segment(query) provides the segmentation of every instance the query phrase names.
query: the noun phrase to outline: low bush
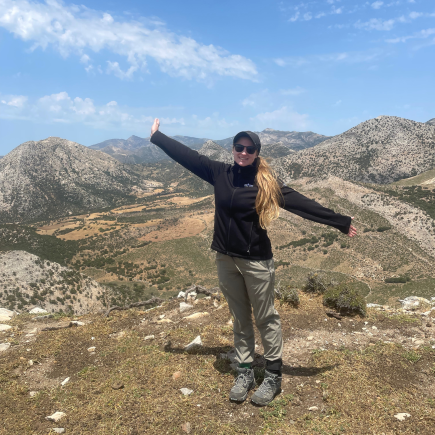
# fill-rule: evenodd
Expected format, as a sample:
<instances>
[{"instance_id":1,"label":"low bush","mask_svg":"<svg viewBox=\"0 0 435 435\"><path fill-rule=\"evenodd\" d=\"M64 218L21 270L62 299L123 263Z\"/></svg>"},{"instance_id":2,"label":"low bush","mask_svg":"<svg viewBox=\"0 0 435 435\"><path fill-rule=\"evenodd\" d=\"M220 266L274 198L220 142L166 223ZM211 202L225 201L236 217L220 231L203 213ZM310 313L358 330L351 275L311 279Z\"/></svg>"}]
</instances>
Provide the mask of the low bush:
<instances>
[{"instance_id":1,"label":"low bush","mask_svg":"<svg viewBox=\"0 0 435 435\"><path fill-rule=\"evenodd\" d=\"M343 284L330 288L324 293L323 300L324 305L335 309L340 312L343 312L351 314L360 314L365 317L366 313L366 301L359 291L348 284Z\"/></svg>"},{"instance_id":2,"label":"low bush","mask_svg":"<svg viewBox=\"0 0 435 435\"><path fill-rule=\"evenodd\" d=\"M280 303L282 304L287 303L294 306L294 307L298 307L300 303L300 299L299 297L298 290L295 288L287 287L280 291L281 296L280 299Z\"/></svg>"},{"instance_id":3,"label":"low bush","mask_svg":"<svg viewBox=\"0 0 435 435\"><path fill-rule=\"evenodd\" d=\"M304 291L308 293L314 293L321 294L325 293L327 289L331 286L331 283L327 281L325 277L322 275L317 273L311 272L307 277L307 281L304 287Z\"/></svg>"},{"instance_id":4,"label":"low bush","mask_svg":"<svg viewBox=\"0 0 435 435\"><path fill-rule=\"evenodd\" d=\"M382 226L377 228L377 232L383 232L391 229L393 227L387 226Z\"/></svg>"}]
</instances>

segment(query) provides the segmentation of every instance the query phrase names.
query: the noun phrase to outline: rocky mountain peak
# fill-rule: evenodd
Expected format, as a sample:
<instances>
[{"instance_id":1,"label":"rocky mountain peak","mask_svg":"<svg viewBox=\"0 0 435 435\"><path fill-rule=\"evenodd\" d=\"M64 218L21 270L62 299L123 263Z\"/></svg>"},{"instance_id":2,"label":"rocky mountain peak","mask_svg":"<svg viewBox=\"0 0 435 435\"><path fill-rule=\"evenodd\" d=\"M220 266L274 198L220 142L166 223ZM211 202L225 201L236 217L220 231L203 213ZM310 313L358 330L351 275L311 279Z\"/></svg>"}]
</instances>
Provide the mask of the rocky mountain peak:
<instances>
[{"instance_id":1,"label":"rocky mountain peak","mask_svg":"<svg viewBox=\"0 0 435 435\"><path fill-rule=\"evenodd\" d=\"M80 210L90 210L125 203L134 189L140 189L141 181L138 175L130 168L122 164L107 154L90 149L77 143L56 137L51 137L37 142L31 141L20 145L0 160L0 222L23 221L68 215Z\"/></svg>"},{"instance_id":2,"label":"rocky mountain peak","mask_svg":"<svg viewBox=\"0 0 435 435\"><path fill-rule=\"evenodd\" d=\"M280 175L286 178L291 177L332 175L351 180L384 184L413 176L432 168L435 156L435 128L431 125L392 116L381 116L366 121L337 136L329 139L314 147L299 152L284 159L279 166Z\"/></svg>"},{"instance_id":3,"label":"rocky mountain peak","mask_svg":"<svg viewBox=\"0 0 435 435\"><path fill-rule=\"evenodd\" d=\"M426 122L426 124L433 125L435 126L435 118L434 118L430 119L430 120Z\"/></svg>"}]
</instances>

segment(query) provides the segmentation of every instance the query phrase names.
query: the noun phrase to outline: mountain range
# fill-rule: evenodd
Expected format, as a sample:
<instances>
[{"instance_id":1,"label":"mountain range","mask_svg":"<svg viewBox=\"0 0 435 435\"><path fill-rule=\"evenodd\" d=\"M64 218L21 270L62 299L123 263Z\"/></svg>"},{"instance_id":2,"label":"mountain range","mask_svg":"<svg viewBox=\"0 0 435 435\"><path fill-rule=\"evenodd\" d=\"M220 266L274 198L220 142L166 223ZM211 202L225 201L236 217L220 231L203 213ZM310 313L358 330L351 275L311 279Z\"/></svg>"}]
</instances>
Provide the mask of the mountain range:
<instances>
[{"instance_id":1,"label":"mountain range","mask_svg":"<svg viewBox=\"0 0 435 435\"><path fill-rule=\"evenodd\" d=\"M131 164L144 163L156 163L156 162L170 159L161 150L149 141L150 138L142 138L133 135L127 139L110 139L91 146L89 148L102 151L110 155L123 163ZM279 157L289 154L293 152L313 146L329 138L328 136L324 136L313 132L295 132L281 131L268 128L258 133L263 146L272 145L281 147L280 151L275 150L274 154ZM173 138L195 150L199 150L209 139L186 136L172 136ZM231 151L233 140L233 136L225 139L212 141L228 151Z\"/></svg>"}]
</instances>

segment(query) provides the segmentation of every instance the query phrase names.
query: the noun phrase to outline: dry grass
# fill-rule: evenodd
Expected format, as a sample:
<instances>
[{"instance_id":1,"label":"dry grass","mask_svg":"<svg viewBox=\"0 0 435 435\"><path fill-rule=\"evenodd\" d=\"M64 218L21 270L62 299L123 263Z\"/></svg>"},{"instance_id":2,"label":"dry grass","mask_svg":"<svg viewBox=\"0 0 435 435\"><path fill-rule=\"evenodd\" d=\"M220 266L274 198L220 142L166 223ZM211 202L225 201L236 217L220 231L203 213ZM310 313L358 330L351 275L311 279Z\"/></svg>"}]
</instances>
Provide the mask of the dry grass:
<instances>
[{"instance_id":1,"label":"dry grass","mask_svg":"<svg viewBox=\"0 0 435 435\"><path fill-rule=\"evenodd\" d=\"M18 316L12 323L14 327L13 347L0 356L0 407L2 411L0 434L45 434L53 427L64 427L69 434L183 434L182 424L189 422L194 434L408 434L433 434L435 393L434 388L435 351L429 347L411 350L403 348L400 343L386 344L380 342L360 349L339 348L328 350L313 349L303 365L291 366L284 360L283 391L268 408L258 408L248 402L237 404L228 402L228 392L232 385L233 376L228 361L220 358L220 354L231 349L231 332L227 324L229 314L226 305L217 310L209 301L201 300L194 311L208 311L211 315L188 324L177 311L178 301L167 302L164 306L147 312L135 310L113 313L110 318L94 315L84 316L85 326L55 331L39 332L35 341L26 343L25 332L36 325L29 317ZM304 329L320 329L325 319L319 298L312 299L302 296L300 309L277 305L283 320L285 338L291 336L290 325L302 328L307 318L309 324ZM182 348L199 334L205 346L187 353ZM68 415L57 424L46 421L45 417L56 411L63 411ZM408 421L400 422L393 417L397 412L407 412L412 415ZM161 313L173 321L168 324L155 323ZM192 395L185 397L178 390L183 387L193 389ZM69 321L69 317L46 321L50 324ZM71 376L69 383L62 387L59 382ZM111 386L121 382L125 387L115 390ZM95 355L86 350L91 346L97 346ZM29 358L39 363L26 368ZM155 340L143 341L146 335L155 335ZM39 391L35 398L30 398L29 390ZM309 406L317 406L319 411L308 411ZM174 381L172 374L181 372L180 377ZM256 375L261 379L262 371L256 368ZM376 316L369 317L373 322Z\"/></svg>"}]
</instances>

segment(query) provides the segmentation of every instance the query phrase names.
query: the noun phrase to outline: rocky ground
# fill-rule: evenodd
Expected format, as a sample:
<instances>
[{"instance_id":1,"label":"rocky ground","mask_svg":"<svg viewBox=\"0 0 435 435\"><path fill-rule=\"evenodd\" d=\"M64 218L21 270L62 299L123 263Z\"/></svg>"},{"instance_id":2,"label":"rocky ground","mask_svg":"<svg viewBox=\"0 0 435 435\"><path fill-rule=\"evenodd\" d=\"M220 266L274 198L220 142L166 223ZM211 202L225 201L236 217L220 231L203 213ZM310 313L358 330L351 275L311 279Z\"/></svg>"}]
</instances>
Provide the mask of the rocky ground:
<instances>
[{"instance_id":1,"label":"rocky ground","mask_svg":"<svg viewBox=\"0 0 435 435\"><path fill-rule=\"evenodd\" d=\"M435 417L435 312L426 301L420 309L421 301L408 301L407 311L378 306L369 308L367 317L331 317L321 302L321 297L301 293L299 309L277 302L276 307L281 315L284 335L283 392L266 408L255 407L248 400L242 404L229 403L228 394L233 382L232 321L226 303L213 298L174 299L150 310L132 309L72 318L60 317L36 319L33 314L19 315L2 310L4 330L0 334L0 406L3 415L0 433L41 434L56 430L74 434L162 434L204 433L231 434L239 433L256 434L432 434ZM264 364L261 344L257 333L255 369L257 382L261 384Z\"/></svg>"}]
</instances>

